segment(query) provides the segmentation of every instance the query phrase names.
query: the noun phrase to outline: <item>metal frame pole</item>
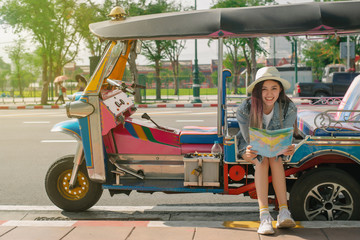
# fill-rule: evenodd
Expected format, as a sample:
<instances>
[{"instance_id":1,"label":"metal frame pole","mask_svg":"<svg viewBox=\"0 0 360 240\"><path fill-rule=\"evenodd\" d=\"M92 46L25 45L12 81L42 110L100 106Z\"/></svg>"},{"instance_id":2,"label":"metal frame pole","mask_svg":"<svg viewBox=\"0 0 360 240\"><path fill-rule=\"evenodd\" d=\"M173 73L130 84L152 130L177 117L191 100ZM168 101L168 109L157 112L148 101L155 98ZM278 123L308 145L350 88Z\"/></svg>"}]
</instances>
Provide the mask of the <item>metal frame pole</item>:
<instances>
[{"instance_id":1,"label":"metal frame pole","mask_svg":"<svg viewBox=\"0 0 360 240\"><path fill-rule=\"evenodd\" d=\"M217 133L219 137L223 135L222 122L222 115L223 103L222 105L223 92L222 87L223 89L222 69L223 65L223 38L221 37L219 37L218 42L218 85L217 83L218 89L218 98L217 117Z\"/></svg>"},{"instance_id":2,"label":"metal frame pole","mask_svg":"<svg viewBox=\"0 0 360 240\"><path fill-rule=\"evenodd\" d=\"M194 74L193 85L193 98L192 103L200 103L202 102L200 98L200 88L199 73L198 61L197 50L197 39L195 39L195 54L194 67L193 76ZM197 1L195 0L195 10L197 10Z\"/></svg>"}]
</instances>

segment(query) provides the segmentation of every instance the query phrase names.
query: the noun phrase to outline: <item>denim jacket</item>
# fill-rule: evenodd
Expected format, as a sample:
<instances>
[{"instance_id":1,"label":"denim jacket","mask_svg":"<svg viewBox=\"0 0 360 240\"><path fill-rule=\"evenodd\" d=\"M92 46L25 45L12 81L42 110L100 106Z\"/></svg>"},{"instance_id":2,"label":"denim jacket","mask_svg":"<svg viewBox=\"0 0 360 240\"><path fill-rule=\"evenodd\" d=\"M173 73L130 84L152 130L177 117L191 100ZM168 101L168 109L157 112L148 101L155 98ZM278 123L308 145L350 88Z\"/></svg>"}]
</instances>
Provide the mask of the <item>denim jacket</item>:
<instances>
[{"instance_id":1,"label":"denim jacket","mask_svg":"<svg viewBox=\"0 0 360 240\"><path fill-rule=\"evenodd\" d=\"M250 143L249 138L250 116L250 108L249 103L250 105L252 100L248 99L243 101L237 110L236 115L237 119L239 123L240 130L237 136L239 153L240 157L245 153L247 145ZM283 115L286 111L286 115L280 116L279 107L279 103L275 101L273 116L267 128L269 131L270 130L275 130L283 128L288 128L293 127L297 117L297 109L294 103L290 101L287 107L287 112L285 109L285 104L282 105L282 113ZM262 155L257 157L261 163ZM265 124L263 122L263 129L266 128ZM281 126L281 119L283 124Z\"/></svg>"}]
</instances>

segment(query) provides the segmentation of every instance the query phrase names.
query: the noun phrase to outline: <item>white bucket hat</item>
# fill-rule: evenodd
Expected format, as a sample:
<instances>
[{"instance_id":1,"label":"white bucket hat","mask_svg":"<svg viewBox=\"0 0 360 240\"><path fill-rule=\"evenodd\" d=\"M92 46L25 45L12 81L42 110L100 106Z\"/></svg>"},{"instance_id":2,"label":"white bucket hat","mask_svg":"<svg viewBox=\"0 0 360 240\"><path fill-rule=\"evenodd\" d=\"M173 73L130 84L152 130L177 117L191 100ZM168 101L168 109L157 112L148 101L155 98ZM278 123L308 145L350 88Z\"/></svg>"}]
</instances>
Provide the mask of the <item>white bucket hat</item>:
<instances>
[{"instance_id":1,"label":"white bucket hat","mask_svg":"<svg viewBox=\"0 0 360 240\"><path fill-rule=\"evenodd\" d=\"M291 87L291 84L286 80L282 78L280 78L280 74L278 70L274 67L264 67L262 68L261 68L257 71L255 81L250 84L247 89L248 93L250 93L254 90L253 89L257 83L268 80L275 80L280 81L285 91Z\"/></svg>"}]
</instances>

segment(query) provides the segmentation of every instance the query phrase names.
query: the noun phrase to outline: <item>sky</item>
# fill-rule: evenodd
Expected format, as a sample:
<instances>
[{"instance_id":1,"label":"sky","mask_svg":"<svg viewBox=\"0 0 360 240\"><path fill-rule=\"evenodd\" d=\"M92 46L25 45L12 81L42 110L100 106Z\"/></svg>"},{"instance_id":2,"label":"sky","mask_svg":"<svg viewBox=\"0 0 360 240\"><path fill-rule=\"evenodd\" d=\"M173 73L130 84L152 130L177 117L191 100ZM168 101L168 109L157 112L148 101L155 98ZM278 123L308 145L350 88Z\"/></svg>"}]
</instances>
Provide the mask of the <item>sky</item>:
<instances>
[{"instance_id":1,"label":"sky","mask_svg":"<svg viewBox=\"0 0 360 240\"><path fill-rule=\"evenodd\" d=\"M14 41L18 38L16 34L13 33L12 29L8 26L4 25L0 25L0 56L5 62L10 63L9 59L6 52L6 47L11 47L11 45L14 45ZM198 40L198 58L199 64L210 64L212 59L217 59L217 44L214 40L210 47L208 45L208 40ZM181 55L181 60L190 60L194 59L194 40L187 40L186 47L183 51ZM80 57L76 61L78 65L88 65L89 63L88 57L90 56L87 50L83 46L79 55ZM209 9L212 5L213 0L197 0L197 9ZM277 2L281 4L289 4L313 1L311 0L278 0ZM181 3L185 6L189 6L194 4L195 0L175 0ZM31 35L22 33L22 36L29 40L27 46L29 50L33 50L30 39L31 39ZM138 59L138 64L149 64L144 57L140 56Z\"/></svg>"}]
</instances>

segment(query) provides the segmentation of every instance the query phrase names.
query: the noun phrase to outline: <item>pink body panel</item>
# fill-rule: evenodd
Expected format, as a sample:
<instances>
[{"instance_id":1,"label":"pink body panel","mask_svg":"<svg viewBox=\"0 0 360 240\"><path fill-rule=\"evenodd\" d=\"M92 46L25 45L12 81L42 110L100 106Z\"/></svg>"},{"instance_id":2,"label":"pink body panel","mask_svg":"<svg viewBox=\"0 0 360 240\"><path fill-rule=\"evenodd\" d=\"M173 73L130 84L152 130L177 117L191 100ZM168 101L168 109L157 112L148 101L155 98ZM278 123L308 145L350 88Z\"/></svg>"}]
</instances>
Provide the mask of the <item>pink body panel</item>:
<instances>
[{"instance_id":1,"label":"pink body panel","mask_svg":"<svg viewBox=\"0 0 360 240\"><path fill-rule=\"evenodd\" d=\"M187 153L192 153L196 152L203 153L210 153L213 144L180 144L179 142L180 130L170 128L166 130L156 128L154 124L141 120L128 118L123 126L122 123L113 129L113 133L116 144L118 154L150 154L173 155L183 155ZM103 139L107 153L114 153L116 152L111 132L103 136ZM106 112L104 108L103 110L104 114ZM110 121L110 118L106 119Z\"/></svg>"},{"instance_id":2,"label":"pink body panel","mask_svg":"<svg viewBox=\"0 0 360 240\"><path fill-rule=\"evenodd\" d=\"M115 141L117 145L117 149L119 154L153 154L176 155L181 155L181 148L179 142L179 133L178 129L173 131L175 132L158 129L152 124L144 121L129 118L126 121L125 126L121 125L117 126L114 130L114 135Z\"/></svg>"},{"instance_id":3,"label":"pink body panel","mask_svg":"<svg viewBox=\"0 0 360 240\"><path fill-rule=\"evenodd\" d=\"M104 104L103 102L100 102L101 112L101 117L102 133L103 137L105 135L113 128L117 125L115 117L111 112Z\"/></svg>"}]
</instances>

